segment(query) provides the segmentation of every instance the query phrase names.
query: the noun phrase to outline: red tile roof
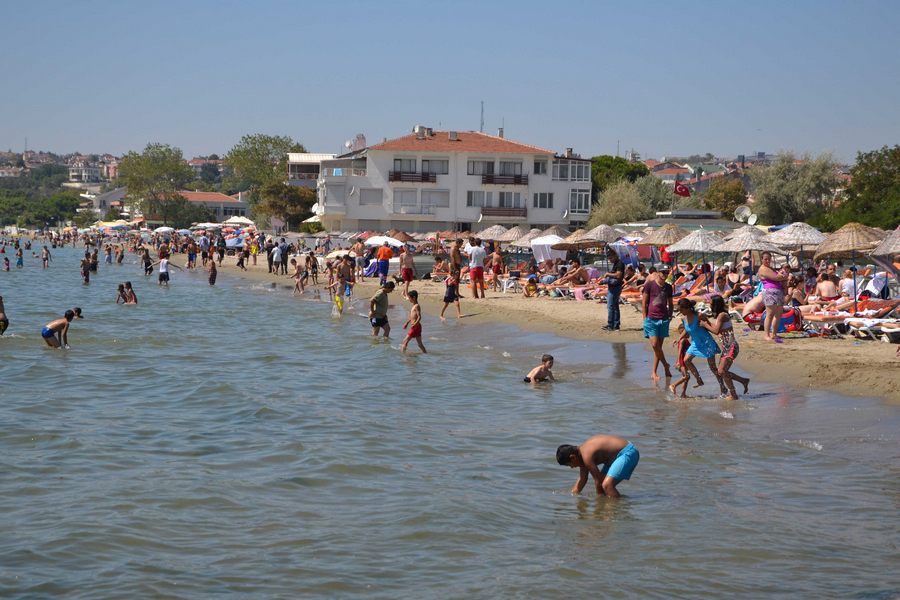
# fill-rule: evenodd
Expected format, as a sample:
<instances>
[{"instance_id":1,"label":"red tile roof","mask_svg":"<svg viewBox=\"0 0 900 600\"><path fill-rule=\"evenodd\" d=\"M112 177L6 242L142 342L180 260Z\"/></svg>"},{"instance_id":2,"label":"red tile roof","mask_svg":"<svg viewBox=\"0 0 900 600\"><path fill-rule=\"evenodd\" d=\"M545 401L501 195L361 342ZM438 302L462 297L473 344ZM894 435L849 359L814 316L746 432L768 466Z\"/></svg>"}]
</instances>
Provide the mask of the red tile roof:
<instances>
[{"instance_id":1,"label":"red tile roof","mask_svg":"<svg viewBox=\"0 0 900 600\"><path fill-rule=\"evenodd\" d=\"M668 175L683 174L690 173L689 169L685 168L665 168L653 172L654 175Z\"/></svg>"},{"instance_id":2,"label":"red tile roof","mask_svg":"<svg viewBox=\"0 0 900 600\"><path fill-rule=\"evenodd\" d=\"M643 161L644 164L650 169L651 169L657 165L660 164L658 160L652 159L648 159Z\"/></svg>"},{"instance_id":3,"label":"red tile roof","mask_svg":"<svg viewBox=\"0 0 900 600\"><path fill-rule=\"evenodd\" d=\"M554 155L553 151L542 148L513 141L508 139L473 131L458 131L458 140L450 141L448 131L434 131L432 136L426 136L422 139L417 138L414 133L367 147L371 150L381 150L407 152L437 152L441 153L462 152L491 154L490 153L541 154Z\"/></svg>"},{"instance_id":4,"label":"red tile roof","mask_svg":"<svg viewBox=\"0 0 900 600\"><path fill-rule=\"evenodd\" d=\"M190 202L201 202L234 203L238 202L238 199L218 192L186 191L183 190L178 193Z\"/></svg>"}]
</instances>

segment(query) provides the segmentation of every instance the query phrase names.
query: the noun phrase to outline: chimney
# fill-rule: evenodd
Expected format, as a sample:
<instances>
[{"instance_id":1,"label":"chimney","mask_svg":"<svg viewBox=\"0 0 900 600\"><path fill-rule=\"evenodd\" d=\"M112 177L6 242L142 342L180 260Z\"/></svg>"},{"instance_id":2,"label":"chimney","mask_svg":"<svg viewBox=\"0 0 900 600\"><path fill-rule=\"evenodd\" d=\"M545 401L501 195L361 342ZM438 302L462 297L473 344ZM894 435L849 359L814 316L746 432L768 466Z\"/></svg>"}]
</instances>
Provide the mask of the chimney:
<instances>
[{"instance_id":1,"label":"chimney","mask_svg":"<svg viewBox=\"0 0 900 600\"><path fill-rule=\"evenodd\" d=\"M497 136L500 138L504 138L504 128L499 126Z\"/></svg>"},{"instance_id":2,"label":"chimney","mask_svg":"<svg viewBox=\"0 0 900 600\"><path fill-rule=\"evenodd\" d=\"M448 135L449 141L458 141L458 132L456 131L449 131Z\"/></svg>"},{"instance_id":3,"label":"chimney","mask_svg":"<svg viewBox=\"0 0 900 600\"><path fill-rule=\"evenodd\" d=\"M565 158L572 158L573 154L573 148L569 147L565 149Z\"/></svg>"}]
</instances>

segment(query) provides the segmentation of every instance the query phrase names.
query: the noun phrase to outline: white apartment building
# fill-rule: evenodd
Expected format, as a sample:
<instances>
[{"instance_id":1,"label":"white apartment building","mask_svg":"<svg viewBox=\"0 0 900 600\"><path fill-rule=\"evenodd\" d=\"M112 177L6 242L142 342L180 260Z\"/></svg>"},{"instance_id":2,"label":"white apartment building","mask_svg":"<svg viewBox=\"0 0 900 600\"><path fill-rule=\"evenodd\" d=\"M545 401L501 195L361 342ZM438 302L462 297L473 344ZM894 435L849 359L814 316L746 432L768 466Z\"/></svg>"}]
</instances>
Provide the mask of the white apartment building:
<instances>
[{"instance_id":1,"label":"white apartment building","mask_svg":"<svg viewBox=\"0 0 900 600\"><path fill-rule=\"evenodd\" d=\"M418 125L410 135L390 140L322 162L317 186L318 201L314 209L324 227L329 231L386 230L394 228L409 232L422 232L440 230L478 231L495 224L540 227L556 225L573 228L583 225L589 218L591 203L590 160L575 156L569 148L562 156L549 150L505 139L501 130L497 136L476 132L438 131Z\"/></svg>"},{"instance_id":2,"label":"white apartment building","mask_svg":"<svg viewBox=\"0 0 900 600\"><path fill-rule=\"evenodd\" d=\"M311 188L315 187L320 174L320 166L323 161L334 159L336 154L314 153L288 153L287 170L288 185Z\"/></svg>"},{"instance_id":3,"label":"white apartment building","mask_svg":"<svg viewBox=\"0 0 900 600\"><path fill-rule=\"evenodd\" d=\"M101 178L100 168L98 166L79 163L69 167L69 182L86 183L95 183L100 182Z\"/></svg>"}]
</instances>

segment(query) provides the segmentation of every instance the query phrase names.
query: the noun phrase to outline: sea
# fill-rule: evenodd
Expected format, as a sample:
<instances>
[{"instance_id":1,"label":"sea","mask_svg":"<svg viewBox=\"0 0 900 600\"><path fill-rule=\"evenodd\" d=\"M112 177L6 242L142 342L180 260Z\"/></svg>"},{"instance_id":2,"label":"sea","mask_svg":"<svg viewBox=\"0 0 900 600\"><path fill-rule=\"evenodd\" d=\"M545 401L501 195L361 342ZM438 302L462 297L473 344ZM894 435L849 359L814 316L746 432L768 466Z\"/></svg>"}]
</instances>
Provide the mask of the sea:
<instances>
[{"instance_id":1,"label":"sea","mask_svg":"<svg viewBox=\"0 0 900 600\"><path fill-rule=\"evenodd\" d=\"M88 286L81 283L78 266L82 248L56 248L48 271L27 251L24 268L0 273L0 289L11 325L0 344L0 598L599 598L899 598L900 589L900 410L875 397L853 397L756 381L739 403L720 400L712 376L694 399L675 399L648 380L650 354L642 344L574 341L506 326L424 317L426 354L398 352L406 306L399 294L392 295L393 338L373 340L365 315L367 299L352 299L339 317L325 294L291 295L289 279L255 282L221 272L215 288L207 284L205 273L174 271L168 288L157 286L130 254L122 266L102 264ZM600 433L625 436L640 450L641 460L618 501L596 496L591 482L579 497L569 493L578 472L555 464L555 447ZM86 318L71 323L69 351L48 349L40 337L41 327L78 305ZM533 386L521 379L545 351L555 355L557 383ZM116 305L116 285L130 279L141 303Z\"/></svg>"}]
</instances>

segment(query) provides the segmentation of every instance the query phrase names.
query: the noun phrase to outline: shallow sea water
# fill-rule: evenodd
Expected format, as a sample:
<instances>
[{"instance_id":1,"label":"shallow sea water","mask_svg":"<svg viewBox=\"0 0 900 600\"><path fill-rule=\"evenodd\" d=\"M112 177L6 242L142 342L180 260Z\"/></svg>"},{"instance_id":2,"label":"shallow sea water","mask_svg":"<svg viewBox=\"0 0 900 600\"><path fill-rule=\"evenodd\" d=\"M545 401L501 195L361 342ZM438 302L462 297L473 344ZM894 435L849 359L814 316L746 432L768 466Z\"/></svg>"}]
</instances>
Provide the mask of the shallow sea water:
<instances>
[{"instance_id":1,"label":"shallow sea water","mask_svg":"<svg viewBox=\"0 0 900 600\"><path fill-rule=\"evenodd\" d=\"M0 274L0 290L12 325L0 344L0 596L5 597L356 597L401 598L574 597L899 597L900 411L875 400L753 383L748 397L735 404L709 397L675 401L646 381L649 355L641 345L577 342L505 328L425 318L426 355L397 353L405 305L395 293L391 344L370 338L361 298L342 319L331 318L331 303L291 297L284 278L276 288L223 275L212 289L202 273L174 272L170 289L160 289L134 264L101 267L89 286L80 285L77 249L57 249L49 272L28 256L24 270ZM624 435L640 448L641 461L619 502L595 497L590 482L580 498L567 493L578 473L555 464L554 451L559 443L579 443L596 432ZM74 304L84 308L86 319L72 323L70 351L51 351L39 338L40 327ZM558 384L534 388L520 380L547 350L556 356ZM115 285L129 278L136 285L140 306L114 305Z\"/></svg>"}]
</instances>

